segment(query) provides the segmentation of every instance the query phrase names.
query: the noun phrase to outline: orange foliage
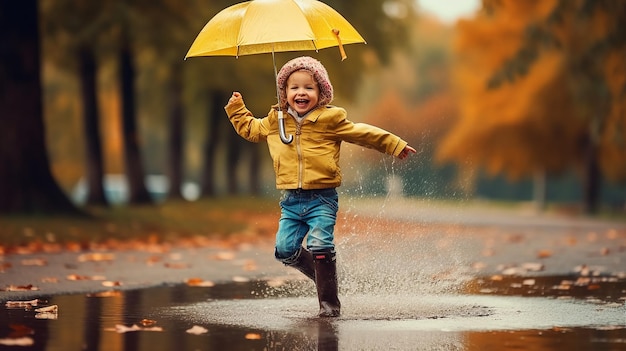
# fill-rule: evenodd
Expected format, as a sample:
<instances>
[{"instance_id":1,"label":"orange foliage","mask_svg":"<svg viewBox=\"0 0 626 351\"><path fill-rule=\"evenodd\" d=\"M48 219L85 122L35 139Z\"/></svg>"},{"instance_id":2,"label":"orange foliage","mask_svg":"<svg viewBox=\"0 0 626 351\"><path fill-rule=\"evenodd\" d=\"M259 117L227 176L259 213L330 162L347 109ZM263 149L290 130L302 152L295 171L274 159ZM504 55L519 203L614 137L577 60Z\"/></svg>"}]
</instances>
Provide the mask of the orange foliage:
<instances>
[{"instance_id":1,"label":"orange foliage","mask_svg":"<svg viewBox=\"0 0 626 351\"><path fill-rule=\"evenodd\" d=\"M396 134L402 132L403 136L408 132L412 131L417 120L411 114L397 92L388 90L373 107L369 110L367 115L364 116L364 122L375 125L379 127L387 130Z\"/></svg>"},{"instance_id":2,"label":"orange foliage","mask_svg":"<svg viewBox=\"0 0 626 351\"><path fill-rule=\"evenodd\" d=\"M414 127L418 132L427 133L433 141L437 141L446 132L450 129L458 114L458 105L455 98L449 90L433 96L418 107L413 114L419 119Z\"/></svg>"},{"instance_id":3,"label":"orange foliage","mask_svg":"<svg viewBox=\"0 0 626 351\"><path fill-rule=\"evenodd\" d=\"M467 162L471 165L479 165L485 167L490 174L505 173L515 179L545 166L548 170L558 171L567 167L578 150L582 120L577 120L570 108L571 102L567 91L563 89L564 81L563 72L557 68L561 65L559 57L552 55L544 57L528 74L513 85L507 85L495 90L487 90L484 83L489 75L483 75L481 80L475 77L471 80L473 68L460 68L459 77L469 77L460 83L469 84L461 102L462 119L446 137L438 151L439 160L456 160L461 163Z\"/></svg>"},{"instance_id":4,"label":"orange foliage","mask_svg":"<svg viewBox=\"0 0 626 351\"><path fill-rule=\"evenodd\" d=\"M441 138L450 128L457 115L457 105L450 92L442 92L431 97L422 103L412 108L408 107L397 92L388 91L371 109L364 118L364 122L372 124L399 135L410 144L422 148L427 148L438 143ZM380 158L374 155L373 157Z\"/></svg>"},{"instance_id":5,"label":"orange foliage","mask_svg":"<svg viewBox=\"0 0 626 351\"><path fill-rule=\"evenodd\" d=\"M459 107L460 120L446 136L438 151L438 161L443 162L453 161L469 169L484 168L491 174L503 173L514 179L539 171L560 172L581 161L583 141L589 132L589 115L582 112L584 107L591 110L598 107L579 101L580 97L574 93L580 83L570 70L570 56L586 48L581 42L580 35L590 42L607 33L604 17L599 14L590 17L591 33L581 33L583 29L572 24L575 14L568 12L563 20L565 24L556 28L554 33L567 50L542 51L528 69L512 81L501 85L496 89L488 89L487 82L523 45L529 24L544 20L556 5L557 1L528 1L503 0L499 1L483 1L487 10L474 19L462 21L457 26L458 36L455 46L457 61L455 69L455 87L460 94ZM620 177L626 177L625 165L626 161L624 126L624 99L614 98L607 124L601 132L604 142L601 155L604 173L612 172ZM612 95L617 97L625 85L624 52L612 56L606 67L606 77L610 82Z\"/></svg>"}]
</instances>

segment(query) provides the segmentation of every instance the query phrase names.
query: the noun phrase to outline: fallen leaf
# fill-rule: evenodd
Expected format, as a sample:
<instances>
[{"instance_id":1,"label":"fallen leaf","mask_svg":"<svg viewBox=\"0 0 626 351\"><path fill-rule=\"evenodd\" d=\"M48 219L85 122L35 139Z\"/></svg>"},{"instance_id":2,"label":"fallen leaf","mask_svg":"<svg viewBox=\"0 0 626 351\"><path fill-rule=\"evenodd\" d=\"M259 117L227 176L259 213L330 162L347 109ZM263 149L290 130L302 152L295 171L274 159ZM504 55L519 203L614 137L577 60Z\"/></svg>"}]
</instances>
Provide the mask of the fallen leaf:
<instances>
[{"instance_id":1,"label":"fallen leaf","mask_svg":"<svg viewBox=\"0 0 626 351\"><path fill-rule=\"evenodd\" d=\"M537 254L537 258L544 259L544 258L548 258L552 256L552 251L544 249L545 250L539 250Z\"/></svg>"},{"instance_id":2,"label":"fallen leaf","mask_svg":"<svg viewBox=\"0 0 626 351\"><path fill-rule=\"evenodd\" d=\"M617 230L613 229L611 229L607 231L606 236L608 239L613 240L618 238L618 234Z\"/></svg>"},{"instance_id":3,"label":"fallen leaf","mask_svg":"<svg viewBox=\"0 0 626 351\"><path fill-rule=\"evenodd\" d=\"M19 286L11 285L7 286L3 291L14 291L12 292L19 291L37 291L40 289L39 288L35 286L28 284L30 285L17 285Z\"/></svg>"},{"instance_id":4,"label":"fallen leaf","mask_svg":"<svg viewBox=\"0 0 626 351\"><path fill-rule=\"evenodd\" d=\"M587 277L579 277L574 283L574 285L579 286L583 286L587 285L591 283L591 278Z\"/></svg>"},{"instance_id":5,"label":"fallen leaf","mask_svg":"<svg viewBox=\"0 0 626 351\"><path fill-rule=\"evenodd\" d=\"M598 326L593 329L606 331L617 330L621 330L625 328L624 326L620 325L607 325L605 326Z\"/></svg>"},{"instance_id":6,"label":"fallen leaf","mask_svg":"<svg viewBox=\"0 0 626 351\"><path fill-rule=\"evenodd\" d=\"M10 308L19 308L32 307L37 306L40 301L39 299L33 299L35 300L21 301L8 301L5 303L5 307Z\"/></svg>"},{"instance_id":7,"label":"fallen leaf","mask_svg":"<svg viewBox=\"0 0 626 351\"><path fill-rule=\"evenodd\" d=\"M25 259L21 260L21 264L24 266L46 266L47 264L47 260L40 258L34 258L32 259Z\"/></svg>"},{"instance_id":8,"label":"fallen leaf","mask_svg":"<svg viewBox=\"0 0 626 351\"><path fill-rule=\"evenodd\" d=\"M51 305L49 306L43 307L36 309L35 308L35 312L58 312L58 305Z\"/></svg>"},{"instance_id":9,"label":"fallen leaf","mask_svg":"<svg viewBox=\"0 0 626 351\"><path fill-rule=\"evenodd\" d=\"M135 324L131 325L133 326L128 327L124 325L117 324L114 328L104 329L107 331L114 331L118 333L122 333L138 331L142 329L137 325Z\"/></svg>"},{"instance_id":10,"label":"fallen leaf","mask_svg":"<svg viewBox=\"0 0 626 351\"><path fill-rule=\"evenodd\" d=\"M219 260L233 260L235 257L235 253L230 251L222 251L213 256L214 259Z\"/></svg>"},{"instance_id":11,"label":"fallen leaf","mask_svg":"<svg viewBox=\"0 0 626 351\"><path fill-rule=\"evenodd\" d=\"M520 243L524 241L524 235L522 234L514 234L510 236L509 236L507 240L512 243Z\"/></svg>"},{"instance_id":12,"label":"fallen leaf","mask_svg":"<svg viewBox=\"0 0 626 351\"><path fill-rule=\"evenodd\" d=\"M215 284L211 281L206 281L200 278L189 278L186 282L186 283L188 286L197 287L213 287Z\"/></svg>"},{"instance_id":13,"label":"fallen leaf","mask_svg":"<svg viewBox=\"0 0 626 351\"><path fill-rule=\"evenodd\" d=\"M30 337L21 337L19 338L1 338L0 341L0 345L13 346L30 346L34 345L34 340Z\"/></svg>"},{"instance_id":14,"label":"fallen leaf","mask_svg":"<svg viewBox=\"0 0 626 351\"><path fill-rule=\"evenodd\" d=\"M78 256L78 261L81 262L94 261L92 262L107 261L113 261L115 258L115 254L111 253L86 253Z\"/></svg>"},{"instance_id":15,"label":"fallen leaf","mask_svg":"<svg viewBox=\"0 0 626 351\"><path fill-rule=\"evenodd\" d=\"M69 280L74 281L86 280L101 281L105 280L107 279L103 276L88 276L73 274L71 274L66 277L68 281Z\"/></svg>"},{"instance_id":16,"label":"fallen leaf","mask_svg":"<svg viewBox=\"0 0 626 351\"><path fill-rule=\"evenodd\" d=\"M156 255L152 255L154 256L150 256L146 261L146 264L151 265L155 264L156 263L161 261L162 259L162 257Z\"/></svg>"},{"instance_id":17,"label":"fallen leaf","mask_svg":"<svg viewBox=\"0 0 626 351\"><path fill-rule=\"evenodd\" d=\"M589 232L587 235L587 239L589 242L593 242L597 241L598 237L598 234L595 232Z\"/></svg>"},{"instance_id":18,"label":"fallen leaf","mask_svg":"<svg viewBox=\"0 0 626 351\"><path fill-rule=\"evenodd\" d=\"M193 327L185 331L190 334L199 335L204 334L208 332L208 329L205 328L201 326L195 325Z\"/></svg>"},{"instance_id":19,"label":"fallen leaf","mask_svg":"<svg viewBox=\"0 0 626 351\"><path fill-rule=\"evenodd\" d=\"M487 267L487 264L483 262L476 262L472 264L471 267L476 270L481 270Z\"/></svg>"},{"instance_id":20,"label":"fallen leaf","mask_svg":"<svg viewBox=\"0 0 626 351\"><path fill-rule=\"evenodd\" d=\"M7 269L12 267L12 264L9 262L1 262L0 265L0 273L2 273Z\"/></svg>"},{"instance_id":21,"label":"fallen leaf","mask_svg":"<svg viewBox=\"0 0 626 351\"><path fill-rule=\"evenodd\" d=\"M54 320L58 319L58 305L52 305L50 306L44 307L36 309L34 311L38 313L35 316L36 319L41 319Z\"/></svg>"},{"instance_id":22,"label":"fallen leaf","mask_svg":"<svg viewBox=\"0 0 626 351\"><path fill-rule=\"evenodd\" d=\"M259 340L261 339L261 335L257 333L247 333L245 336L246 339L251 340Z\"/></svg>"},{"instance_id":23,"label":"fallen leaf","mask_svg":"<svg viewBox=\"0 0 626 351\"><path fill-rule=\"evenodd\" d=\"M186 269L190 267L190 265L186 263L170 263L168 262L163 265L167 268L176 269Z\"/></svg>"},{"instance_id":24,"label":"fallen leaf","mask_svg":"<svg viewBox=\"0 0 626 351\"><path fill-rule=\"evenodd\" d=\"M65 246L67 251L74 252L80 252L82 249L82 247L80 243L74 242L68 242Z\"/></svg>"},{"instance_id":25,"label":"fallen leaf","mask_svg":"<svg viewBox=\"0 0 626 351\"><path fill-rule=\"evenodd\" d=\"M505 269L501 272L504 275L522 275L528 272L525 269L521 267L510 267Z\"/></svg>"},{"instance_id":26,"label":"fallen leaf","mask_svg":"<svg viewBox=\"0 0 626 351\"><path fill-rule=\"evenodd\" d=\"M587 276L590 274L590 270L588 266L586 265L575 266L574 271L576 272L583 276Z\"/></svg>"},{"instance_id":27,"label":"fallen leaf","mask_svg":"<svg viewBox=\"0 0 626 351\"><path fill-rule=\"evenodd\" d=\"M102 284L103 286L108 287L115 287L122 286L122 283L118 281L103 281Z\"/></svg>"},{"instance_id":28,"label":"fallen leaf","mask_svg":"<svg viewBox=\"0 0 626 351\"><path fill-rule=\"evenodd\" d=\"M157 324L157 320L143 319L140 322L141 326L144 327L151 327Z\"/></svg>"},{"instance_id":29,"label":"fallen leaf","mask_svg":"<svg viewBox=\"0 0 626 351\"><path fill-rule=\"evenodd\" d=\"M120 291L104 291L106 292L102 292L87 294L87 297L118 297L122 295Z\"/></svg>"},{"instance_id":30,"label":"fallen leaf","mask_svg":"<svg viewBox=\"0 0 626 351\"><path fill-rule=\"evenodd\" d=\"M544 265L541 263L523 263L521 266L522 268L526 270L536 272L545 270L544 269Z\"/></svg>"},{"instance_id":31,"label":"fallen leaf","mask_svg":"<svg viewBox=\"0 0 626 351\"><path fill-rule=\"evenodd\" d=\"M247 260L243 265L243 270L246 271L256 271L258 268L256 262L253 260Z\"/></svg>"},{"instance_id":32,"label":"fallen leaf","mask_svg":"<svg viewBox=\"0 0 626 351\"><path fill-rule=\"evenodd\" d=\"M555 290L570 290L571 286L572 285L566 285L560 284L562 285L553 286L552 288Z\"/></svg>"},{"instance_id":33,"label":"fallen leaf","mask_svg":"<svg viewBox=\"0 0 626 351\"><path fill-rule=\"evenodd\" d=\"M170 259L176 261L181 260L183 257L184 256L180 253L170 253L169 256Z\"/></svg>"},{"instance_id":34,"label":"fallen leaf","mask_svg":"<svg viewBox=\"0 0 626 351\"><path fill-rule=\"evenodd\" d=\"M133 324L132 326L128 327L124 325L117 324L114 328L106 328L105 331L113 331L119 333L123 333L139 331L153 331L162 332L164 328L158 327L151 327L143 328L137 325L138 324Z\"/></svg>"},{"instance_id":35,"label":"fallen leaf","mask_svg":"<svg viewBox=\"0 0 626 351\"><path fill-rule=\"evenodd\" d=\"M266 281L266 284L270 287L278 287L282 286L286 284L286 280L282 279L274 278L276 279L271 279Z\"/></svg>"}]
</instances>

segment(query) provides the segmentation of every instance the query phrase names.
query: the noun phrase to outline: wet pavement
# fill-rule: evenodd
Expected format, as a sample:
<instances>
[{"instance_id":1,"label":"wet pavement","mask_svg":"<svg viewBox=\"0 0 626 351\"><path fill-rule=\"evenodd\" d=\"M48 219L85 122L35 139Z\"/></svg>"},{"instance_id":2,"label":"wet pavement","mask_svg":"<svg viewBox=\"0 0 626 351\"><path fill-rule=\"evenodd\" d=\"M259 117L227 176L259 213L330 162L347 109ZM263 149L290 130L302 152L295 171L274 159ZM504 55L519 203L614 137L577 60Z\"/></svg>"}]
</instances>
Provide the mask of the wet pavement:
<instances>
[{"instance_id":1,"label":"wet pavement","mask_svg":"<svg viewBox=\"0 0 626 351\"><path fill-rule=\"evenodd\" d=\"M317 305L313 284L271 259L271 242L254 242L231 247L172 247L165 251L135 250L87 256L83 253L5 255L0 295L0 350L363 350L626 350L626 224L580 218L542 216L523 211L495 212L489 209L450 210L412 203L413 215L406 215L407 200L386 200L381 204L374 201L349 204L338 227L338 265L343 315L336 319L316 319ZM31 285L38 290L7 291L9 286L26 288Z\"/></svg>"}]
</instances>

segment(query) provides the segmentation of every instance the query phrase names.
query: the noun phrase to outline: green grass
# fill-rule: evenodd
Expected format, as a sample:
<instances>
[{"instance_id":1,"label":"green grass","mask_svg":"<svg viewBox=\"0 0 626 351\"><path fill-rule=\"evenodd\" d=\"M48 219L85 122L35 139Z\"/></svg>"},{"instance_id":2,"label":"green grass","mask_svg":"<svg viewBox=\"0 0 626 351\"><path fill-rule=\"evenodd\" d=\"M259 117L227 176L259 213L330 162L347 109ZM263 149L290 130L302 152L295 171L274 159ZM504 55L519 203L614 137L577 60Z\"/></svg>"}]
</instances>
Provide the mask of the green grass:
<instances>
[{"instance_id":1,"label":"green grass","mask_svg":"<svg viewBox=\"0 0 626 351\"><path fill-rule=\"evenodd\" d=\"M7 248L36 243L54 243L62 245L71 244L85 246L95 243L103 243L109 241L128 241L137 240L153 242L175 241L182 238L203 237L214 239L223 239L234 235L249 234L251 226L259 225L255 230L261 231L270 224L266 224L264 219L272 220L276 224L278 219L278 206L275 199L247 197L225 197L191 202L183 201L166 202L151 206L127 206L107 208L84 208L93 218L76 218L57 216L18 216L0 217L0 246ZM263 221L264 226L258 222Z\"/></svg>"}]
</instances>

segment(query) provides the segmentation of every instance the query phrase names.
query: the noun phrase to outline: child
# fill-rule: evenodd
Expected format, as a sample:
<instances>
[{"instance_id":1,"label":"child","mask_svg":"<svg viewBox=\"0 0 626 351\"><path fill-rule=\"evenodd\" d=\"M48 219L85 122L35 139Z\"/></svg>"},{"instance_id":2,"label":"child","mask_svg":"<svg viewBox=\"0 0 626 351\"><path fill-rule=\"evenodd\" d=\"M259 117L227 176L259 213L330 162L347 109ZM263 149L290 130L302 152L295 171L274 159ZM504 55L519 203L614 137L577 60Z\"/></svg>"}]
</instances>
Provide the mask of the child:
<instances>
[{"instance_id":1,"label":"child","mask_svg":"<svg viewBox=\"0 0 626 351\"><path fill-rule=\"evenodd\" d=\"M333 89L326 70L320 62L310 57L299 57L287 62L277 74L280 108L287 113L285 117L285 132L294 136L293 142L286 144L282 142L279 133L277 106L273 106L266 117L257 120L245 106L241 94L234 91L225 108L231 122L239 135L252 142L267 141L276 177L276 188L284 190L280 203L281 215L276 235L275 254L276 259L299 270L316 283L321 317L337 317L340 313L340 302L337 295L337 283L334 238L334 229L338 207L338 197L336 189L341 183L341 175L338 163L341 141L348 142L371 148L403 159L417 151L398 137L382 129L364 123L354 123L348 120L344 109L329 105L333 98ZM301 246L306 236L306 248Z\"/></svg>"}]
</instances>

